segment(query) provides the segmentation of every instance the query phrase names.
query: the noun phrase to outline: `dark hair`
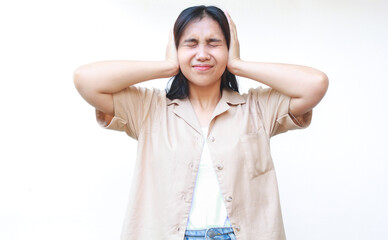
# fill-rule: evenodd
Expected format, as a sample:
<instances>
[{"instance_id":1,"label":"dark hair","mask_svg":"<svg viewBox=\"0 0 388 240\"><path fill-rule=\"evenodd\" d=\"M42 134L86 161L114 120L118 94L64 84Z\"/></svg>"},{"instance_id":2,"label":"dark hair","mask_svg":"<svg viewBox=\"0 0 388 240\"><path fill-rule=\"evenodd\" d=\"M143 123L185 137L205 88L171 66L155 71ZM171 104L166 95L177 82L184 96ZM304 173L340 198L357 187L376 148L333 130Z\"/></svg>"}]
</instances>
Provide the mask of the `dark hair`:
<instances>
[{"instance_id":1,"label":"dark hair","mask_svg":"<svg viewBox=\"0 0 388 240\"><path fill-rule=\"evenodd\" d=\"M230 30L228 21L223 11L217 7L213 6L206 6L202 5L198 6L190 7L182 11L178 17L174 25L174 29L173 29L176 48L178 48L179 42L184 30L191 21L199 19L200 20L207 16L211 18L218 23L224 35L227 44L228 50L230 45ZM171 85L166 88L166 95L170 100L177 99L182 99L187 97L189 93L189 87L187 78L182 73L180 69L177 75L170 79ZM225 69L225 71L221 77L221 81L220 90L227 88L238 92L238 86L236 76Z\"/></svg>"}]
</instances>

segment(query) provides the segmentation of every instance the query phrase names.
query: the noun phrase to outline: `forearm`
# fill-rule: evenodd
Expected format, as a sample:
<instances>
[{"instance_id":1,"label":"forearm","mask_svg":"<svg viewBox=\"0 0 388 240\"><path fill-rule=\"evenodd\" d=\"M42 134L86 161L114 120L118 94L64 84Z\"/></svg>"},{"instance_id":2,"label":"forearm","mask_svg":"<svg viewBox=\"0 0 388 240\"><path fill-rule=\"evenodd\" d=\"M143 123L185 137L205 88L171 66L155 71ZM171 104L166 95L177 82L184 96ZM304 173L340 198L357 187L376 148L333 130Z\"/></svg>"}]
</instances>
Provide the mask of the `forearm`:
<instances>
[{"instance_id":1,"label":"forearm","mask_svg":"<svg viewBox=\"0 0 388 240\"><path fill-rule=\"evenodd\" d=\"M308 97L311 95L316 95L323 96L327 88L327 77L323 72L309 67L297 65L273 63L249 62L240 60L235 62L233 66L232 72L236 75L254 80L264 84L292 98L301 98Z\"/></svg>"},{"instance_id":2,"label":"forearm","mask_svg":"<svg viewBox=\"0 0 388 240\"><path fill-rule=\"evenodd\" d=\"M316 69L304 66L287 64L273 63L249 62L241 60L236 28L234 23L229 14L226 13L231 31L231 41L229 51L228 65L227 67L229 71L235 75L255 80L268 86L291 98L289 109L290 113L294 116L303 118L303 116L319 103L327 91L328 85L328 79L326 74Z\"/></svg>"},{"instance_id":3,"label":"forearm","mask_svg":"<svg viewBox=\"0 0 388 240\"><path fill-rule=\"evenodd\" d=\"M109 94L117 92L129 86L142 82L154 79L171 77L175 74L177 67L167 61L105 61L101 62L96 62L81 66L74 73L74 81L78 89L79 88L86 88L95 92Z\"/></svg>"}]
</instances>

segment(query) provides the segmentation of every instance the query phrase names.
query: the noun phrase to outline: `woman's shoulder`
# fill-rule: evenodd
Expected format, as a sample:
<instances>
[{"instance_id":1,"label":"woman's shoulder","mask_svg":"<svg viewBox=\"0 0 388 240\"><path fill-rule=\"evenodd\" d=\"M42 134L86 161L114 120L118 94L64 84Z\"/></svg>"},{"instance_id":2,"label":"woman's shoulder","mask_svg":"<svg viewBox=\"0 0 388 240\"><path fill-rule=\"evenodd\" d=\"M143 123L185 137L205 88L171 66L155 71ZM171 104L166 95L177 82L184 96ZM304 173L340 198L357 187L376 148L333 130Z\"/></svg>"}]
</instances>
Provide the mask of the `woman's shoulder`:
<instances>
[{"instance_id":1,"label":"woman's shoulder","mask_svg":"<svg viewBox=\"0 0 388 240\"><path fill-rule=\"evenodd\" d=\"M161 100L166 98L166 91L158 88L150 87L145 87L137 85L133 85L126 88L116 93L116 95L124 97L136 98L136 97L144 99L145 98L156 98Z\"/></svg>"},{"instance_id":2,"label":"woman's shoulder","mask_svg":"<svg viewBox=\"0 0 388 240\"><path fill-rule=\"evenodd\" d=\"M241 93L230 89L224 89L223 92L223 97L227 103L231 104L238 104L256 101L260 98L264 96L267 92L271 90L270 88L264 88L260 86L261 87L251 88L247 90L249 91Z\"/></svg>"},{"instance_id":3,"label":"woman's shoulder","mask_svg":"<svg viewBox=\"0 0 388 240\"><path fill-rule=\"evenodd\" d=\"M272 88L264 86L260 86L255 88L251 88L245 93L241 94L241 95L245 100L248 104L254 104L252 105L260 104L275 106L279 103L285 101L285 102L289 101L289 97Z\"/></svg>"},{"instance_id":4,"label":"woman's shoulder","mask_svg":"<svg viewBox=\"0 0 388 240\"><path fill-rule=\"evenodd\" d=\"M240 94L243 98L247 100L248 99L254 99L259 98L259 97L267 94L274 89L270 89L272 88L259 86L257 87L253 87L249 88L246 92L240 93Z\"/></svg>"}]
</instances>

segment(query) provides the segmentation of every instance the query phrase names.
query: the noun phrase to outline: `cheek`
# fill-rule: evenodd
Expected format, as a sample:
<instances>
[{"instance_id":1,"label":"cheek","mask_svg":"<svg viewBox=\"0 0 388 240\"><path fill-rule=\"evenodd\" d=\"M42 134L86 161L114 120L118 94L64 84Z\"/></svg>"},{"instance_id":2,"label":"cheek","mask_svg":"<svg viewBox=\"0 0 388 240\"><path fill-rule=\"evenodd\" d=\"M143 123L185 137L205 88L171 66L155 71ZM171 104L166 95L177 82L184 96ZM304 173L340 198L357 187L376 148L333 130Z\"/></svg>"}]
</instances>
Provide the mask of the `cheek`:
<instances>
[{"instance_id":1,"label":"cheek","mask_svg":"<svg viewBox=\"0 0 388 240\"><path fill-rule=\"evenodd\" d=\"M190 58L188 53L186 52L188 51L179 51L179 48L177 53L178 63L181 71L186 78L189 76L190 64Z\"/></svg>"},{"instance_id":2,"label":"cheek","mask_svg":"<svg viewBox=\"0 0 388 240\"><path fill-rule=\"evenodd\" d=\"M185 65L189 63L190 59L188 53L184 51L180 51L178 50L177 54L178 62L181 67L181 68L185 66Z\"/></svg>"},{"instance_id":3,"label":"cheek","mask_svg":"<svg viewBox=\"0 0 388 240\"><path fill-rule=\"evenodd\" d=\"M222 51L217 52L216 57L217 61L217 65L218 64L222 66L225 65L226 67L228 60L228 53L227 49Z\"/></svg>"}]
</instances>

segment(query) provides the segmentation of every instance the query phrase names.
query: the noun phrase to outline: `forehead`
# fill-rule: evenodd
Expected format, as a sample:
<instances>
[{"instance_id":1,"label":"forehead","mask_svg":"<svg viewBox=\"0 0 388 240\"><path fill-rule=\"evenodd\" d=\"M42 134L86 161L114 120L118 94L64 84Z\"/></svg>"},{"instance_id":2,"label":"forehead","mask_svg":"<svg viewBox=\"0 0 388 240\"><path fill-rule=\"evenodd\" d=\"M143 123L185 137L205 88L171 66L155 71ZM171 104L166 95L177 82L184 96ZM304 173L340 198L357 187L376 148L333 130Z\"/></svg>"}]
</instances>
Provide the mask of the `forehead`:
<instances>
[{"instance_id":1,"label":"forehead","mask_svg":"<svg viewBox=\"0 0 388 240\"><path fill-rule=\"evenodd\" d=\"M181 41L188 37L193 38L206 38L215 37L219 38L223 40L224 36L222 31L219 25L216 21L209 17L205 16L204 18L200 19L196 19L190 22L186 27L181 37Z\"/></svg>"}]
</instances>

